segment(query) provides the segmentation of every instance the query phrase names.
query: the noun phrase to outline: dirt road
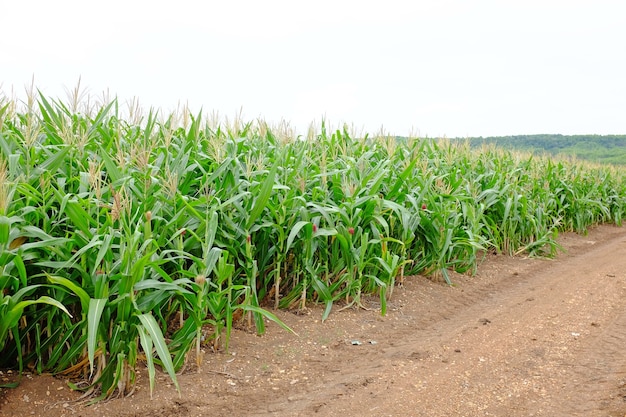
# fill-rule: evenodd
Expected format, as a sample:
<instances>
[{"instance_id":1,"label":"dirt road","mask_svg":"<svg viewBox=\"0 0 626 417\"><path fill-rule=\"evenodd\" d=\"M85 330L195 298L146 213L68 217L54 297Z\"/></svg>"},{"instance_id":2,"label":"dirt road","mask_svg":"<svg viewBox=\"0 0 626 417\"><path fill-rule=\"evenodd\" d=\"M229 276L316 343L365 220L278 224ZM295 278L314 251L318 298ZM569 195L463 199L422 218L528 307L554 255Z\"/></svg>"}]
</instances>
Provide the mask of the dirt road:
<instances>
[{"instance_id":1,"label":"dirt road","mask_svg":"<svg viewBox=\"0 0 626 417\"><path fill-rule=\"evenodd\" d=\"M474 277L453 275L454 287L411 276L404 287L395 289L388 315L382 318L376 311L352 310L332 313L326 323L320 323L321 310L314 306L306 317L284 312L279 315L298 333L297 337L271 326L262 338L240 330L233 336L230 353L207 353L201 371L189 371L179 376L182 390L180 399L165 377L160 375L154 397L151 401L144 376L137 391L131 398L110 400L87 408L69 401L76 396L68 390L63 381L49 377L25 378L21 387L0 396L0 415L149 416L355 416L626 416L626 229L602 226L583 236L564 234L560 241L567 252L552 260L488 256ZM371 298L365 303L375 309L378 300Z\"/></svg>"}]
</instances>

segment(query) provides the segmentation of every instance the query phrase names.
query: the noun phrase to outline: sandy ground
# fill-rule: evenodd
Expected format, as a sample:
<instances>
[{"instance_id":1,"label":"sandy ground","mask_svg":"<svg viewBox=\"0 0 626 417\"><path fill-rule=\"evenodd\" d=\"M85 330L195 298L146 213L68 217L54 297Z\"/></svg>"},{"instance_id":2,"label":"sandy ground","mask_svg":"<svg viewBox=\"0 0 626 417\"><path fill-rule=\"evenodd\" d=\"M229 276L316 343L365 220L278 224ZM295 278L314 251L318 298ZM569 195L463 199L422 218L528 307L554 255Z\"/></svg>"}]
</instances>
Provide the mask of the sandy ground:
<instances>
[{"instance_id":1,"label":"sandy ground","mask_svg":"<svg viewBox=\"0 0 626 417\"><path fill-rule=\"evenodd\" d=\"M19 388L0 392L0 416L385 416L626 416L626 228L600 226L585 236L565 234L559 239L566 251L553 260L488 255L473 277L451 274L455 283L452 287L417 276L408 278L404 287L395 289L388 314L383 318L376 310L379 301L373 297L364 302L373 310L334 310L329 319L321 324L321 307L311 305L307 316L281 311L278 315L299 334L294 336L270 324L266 335L260 337L239 329L232 337L230 352L206 353L201 370L189 369L178 376L182 393L180 397L165 375L159 374L154 397L150 398L146 376L141 374L137 391L129 398L119 398L89 406L74 401L79 395L69 390L65 380L47 376L25 375ZM13 376L4 371L0 379L11 380Z\"/></svg>"}]
</instances>

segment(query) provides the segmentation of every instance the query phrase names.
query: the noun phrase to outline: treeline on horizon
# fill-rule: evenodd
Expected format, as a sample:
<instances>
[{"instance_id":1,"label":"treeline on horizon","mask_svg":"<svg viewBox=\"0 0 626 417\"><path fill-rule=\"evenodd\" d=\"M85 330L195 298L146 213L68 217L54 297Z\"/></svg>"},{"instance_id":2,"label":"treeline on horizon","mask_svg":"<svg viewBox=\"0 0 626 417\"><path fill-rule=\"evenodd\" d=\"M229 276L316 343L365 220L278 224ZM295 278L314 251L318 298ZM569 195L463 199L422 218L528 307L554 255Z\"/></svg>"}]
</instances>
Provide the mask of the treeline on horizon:
<instances>
[{"instance_id":1,"label":"treeline on horizon","mask_svg":"<svg viewBox=\"0 0 626 417\"><path fill-rule=\"evenodd\" d=\"M512 136L453 138L452 141L468 141L472 148L478 148L488 145L493 145L510 150L516 150L541 155L547 154L553 156L572 157L582 160L596 163L620 165L626 165L626 135L572 135L550 134L537 134L533 135L516 135Z\"/></svg>"}]
</instances>

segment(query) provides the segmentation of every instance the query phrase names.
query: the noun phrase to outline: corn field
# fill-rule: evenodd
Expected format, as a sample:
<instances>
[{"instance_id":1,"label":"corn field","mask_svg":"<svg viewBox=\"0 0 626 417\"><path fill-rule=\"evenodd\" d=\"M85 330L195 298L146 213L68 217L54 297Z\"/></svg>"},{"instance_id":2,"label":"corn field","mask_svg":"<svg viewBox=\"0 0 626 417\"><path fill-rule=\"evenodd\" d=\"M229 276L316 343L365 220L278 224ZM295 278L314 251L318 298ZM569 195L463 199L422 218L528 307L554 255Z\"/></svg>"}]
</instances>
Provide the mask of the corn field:
<instances>
[{"instance_id":1,"label":"corn field","mask_svg":"<svg viewBox=\"0 0 626 417\"><path fill-rule=\"evenodd\" d=\"M448 270L470 274L487 252L552 256L559 250L556 238L560 230L584 233L590 225L606 222L621 224L626 202L624 172L608 166L592 166L507 152L491 147L477 151L442 140L400 139L383 135L356 137L346 129L328 130L325 124L297 139L285 125L271 127L262 121L221 120L186 111L166 115L131 105L124 111L115 99L100 105L76 99L64 102L31 93L25 102L0 97L0 366L64 374L78 381L74 387L98 399L132 393L139 361L146 364L153 390L156 365L162 367L176 384L176 373L190 361L201 367L201 350L208 346L226 351L233 326L241 324L263 334L268 319L289 330L272 312L276 309L304 309L313 302L324 306L323 320L335 309L360 306L364 295L378 295L382 315L396 285L408 275L420 273L449 281Z\"/></svg>"}]
</instances>

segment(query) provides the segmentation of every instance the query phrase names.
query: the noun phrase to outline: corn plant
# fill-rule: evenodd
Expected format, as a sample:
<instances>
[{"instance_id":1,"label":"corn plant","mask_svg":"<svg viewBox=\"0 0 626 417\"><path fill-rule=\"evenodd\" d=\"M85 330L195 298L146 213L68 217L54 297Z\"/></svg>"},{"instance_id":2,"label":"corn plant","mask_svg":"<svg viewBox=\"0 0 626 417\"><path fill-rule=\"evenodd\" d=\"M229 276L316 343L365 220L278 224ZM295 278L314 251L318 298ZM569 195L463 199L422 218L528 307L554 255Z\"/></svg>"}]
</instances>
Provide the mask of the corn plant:
<instances>
[{"instance_id":1,"label":"corn plant","mask_svg":"<svg viewBox=\"0 0 626 417\"><path fill-rule=\"evenodd\" d=\"M267 319L290 331L267 307L305 309L308 303L322 303L324 321L337 303L347 307L365 307L363 295L377 294L383 315L396 285L401 284L412 274L423 274L451 282L449 271L472 274L486 252L553 256L559 249L556 239L560 230L583 232L601 221L621 224L626 205L626 180L621 169L527 156L489 147L474 151L469 144L423 138L398 138L385 135L356 137L346 128L333 130L323 121L320 130L299 138L283 126L271 129L264 121L245 123L238 118L223 121L184 109L180 113L164 114L131 104L126 110L115 100L95 105L81 102L78 89L67 102L31 92L23 103L0 98L0 366L22 369L27 362L40 372L62 373L78 380L75 386L99 399L133 392L138 365L146 363L152 392L158 365L176 382L176 375L193 356L200 370L203 351L209 344L212 351L227 350L235 318L240 312L249 326L262 335Z\"/></svg>"}]
</instances>

